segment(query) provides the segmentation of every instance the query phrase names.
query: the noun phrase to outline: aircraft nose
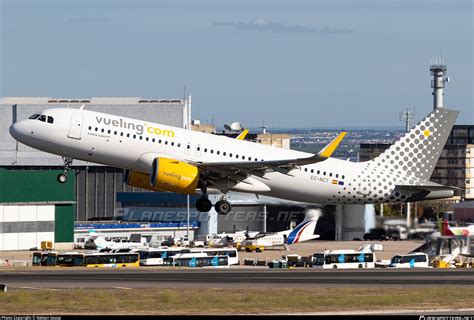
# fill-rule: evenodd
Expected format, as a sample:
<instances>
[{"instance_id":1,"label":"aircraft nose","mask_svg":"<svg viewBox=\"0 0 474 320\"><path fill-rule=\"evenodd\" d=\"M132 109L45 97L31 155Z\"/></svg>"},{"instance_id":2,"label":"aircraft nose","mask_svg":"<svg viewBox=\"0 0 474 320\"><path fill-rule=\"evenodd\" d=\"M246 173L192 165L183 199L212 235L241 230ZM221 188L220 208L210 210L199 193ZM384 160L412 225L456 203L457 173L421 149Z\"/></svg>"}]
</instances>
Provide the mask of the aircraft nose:
<instances>
[{"instance_id":1,"label":"aircraft nose","mask_svg":"<svg viewBox=\"0 0 474 320\"><path fill-rule=\"evenodd\" d=\"M26 128L25 127L24 121L18 121L10 126L9 131L10 135L17 140L20 140L25 133Z\"/></svg>"}]
</instances>

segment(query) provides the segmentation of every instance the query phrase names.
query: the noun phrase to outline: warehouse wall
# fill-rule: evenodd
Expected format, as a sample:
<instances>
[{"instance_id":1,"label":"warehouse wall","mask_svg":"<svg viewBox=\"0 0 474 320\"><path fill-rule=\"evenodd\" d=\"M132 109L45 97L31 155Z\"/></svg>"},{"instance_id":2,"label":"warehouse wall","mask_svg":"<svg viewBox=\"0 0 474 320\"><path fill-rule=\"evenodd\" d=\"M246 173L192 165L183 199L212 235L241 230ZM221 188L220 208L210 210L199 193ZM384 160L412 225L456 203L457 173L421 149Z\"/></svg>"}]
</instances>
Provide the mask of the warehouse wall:
<instances>
[{"instance_id":1,"label":"warehouse wall","mask_svg":"<svg viewBox=\"0 0 474 320\"><path fill-rule=\"evenodd\" d=\"M0 167L0 205L3 209L2 213L0 233L4 250L23 249L39 246L42 240L47 240L55 242L73 242L75 208L75 175L71 174L67 182L63 184L57 183L56 176L63 171L49 167Z\"/></svg>"}]
</instances>

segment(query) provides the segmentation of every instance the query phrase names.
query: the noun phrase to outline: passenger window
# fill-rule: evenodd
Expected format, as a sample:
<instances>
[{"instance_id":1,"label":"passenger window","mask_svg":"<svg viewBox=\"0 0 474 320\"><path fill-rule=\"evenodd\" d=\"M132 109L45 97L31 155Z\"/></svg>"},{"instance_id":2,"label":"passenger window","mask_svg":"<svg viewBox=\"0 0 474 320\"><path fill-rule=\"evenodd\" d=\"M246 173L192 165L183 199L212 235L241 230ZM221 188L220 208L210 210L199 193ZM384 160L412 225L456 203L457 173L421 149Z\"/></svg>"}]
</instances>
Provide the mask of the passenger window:
<instances>
[{"instance_id":1,"label":"passenger window","mask_svg":"<svg viewBox=\"0 0 474 320\"><path fill-rule=\"evenodd\" d=\"M152 138L152 142L154 143L156 141L155 138Z\"/></svg>"},{"instance_id":2,"label":"passenger window","mask_svg":"<svg viewBox=\"0 0 474 320\"><path fill-rule=\"evenodd\" d=\"M114 131L114 135L117 135L117 131Z\"/></svg>"},{"instance_id":3,"label":"passenger window","mask_svg":"<svg viewBox=\"0 0 474 320\"><path fill-rule=\"evenodd\" d=\"M164 141L164 144L167 145L168 143L168 141Z\"/></svg>"},{"instance_id":4,"label":"passenger window","mask_svg":"<svg viewBox=\"0 0 474 320\"><path fill-rule=\"evenodd\" d=\"M51 124L55 121L54 120L53 117L49 116L47 118L47 122Z\"/></svg>"},{"instance_id":5,"label":"passenger window","mask_svg":"<svg viewBox=\"0 0 474 320\"><path fill-rule=\"evenodd\" d=\"M317 174L319 175L320 174L320 170L317 170Z\"/></svg>"},{"instance_id":6,"label":"passenger window","mask_svg":"<svg viewBox=\"0 0 474 320\"><path fill-rule=\"evenodd\" d=\"M136 139L136 135L133 135L133 139Z\"/></svg>"},{"instance_id":7,"label":"passenger window","mask_svg":"<svg viewBox=\"0 0 474 320\"><path fill-rule=\"evenodd\" d=\"M204 148L204 152L207 152L207 148Z\"/></svg>"},{"instance_id":8,"label":"passenger window","mask_svg":"<svg viewBox=\"0 0 474 320\"><path fill-rule=\"evenodd\" d=\"M210 153L213 154L214 150L213 152L213 148L212 150L211 148Z\"/></svg>"},{"instance_id":9,"label":"passenger window","mask_svg":"<svg viewBox=\"0 0 474 320\"><path fill-rule=\"evenodd\" d=\"M130 136L129 132L128 134L127 132L127 138L131 137Z\"/></svg>"},{"instance_id":10,"label":"passenger window","mask_svg":"<svg viewBox=\"0 0 474 320\"><path fill-rule=\"evenodd\" d=\"M178 142L177 147L180 148L181 144L179 143Z\"/></svg>"},{"instance_id":11,"label":"passenger window","mask_svg":"<svg viewBox=\"0 0 474 320\"><path fill-rule=\"evenodd\" d=\"M217 152L216 150L217 155L221 154L220 153L219 149Z\"/></svg>"},{"instance_id":12,"label":"passenger window","mask_svg":"<svg viewBox=\"0 0 474 320\"><path fill-rule=\"evenodd\" d=\"M226 152L223 152L223 156L226 156Z\"/></svg>"},{"instance_id":13,"label":"passenger window","mask_svg":"<svg viewBox=\"0 0 474 320\"><path fill-rule=\"evenodd\" d=\"M111 132L111 130L108 130L107 133L110 134Z\"/></svg>"},{"instance_id":14,"label":"passenger window","mask_svg":"<svg viewBox=\"0 0 474 320\"><path fill-rule=\"evenodd\" d=\"M329 176L332 177L332 173L329 173Z\"/></svg>"},{"instance_id":15,"label":"passenger window","mask_svg":"<svg viewBox=\"0 0 474 320\"><path fill-rule=\"evenodd\" d=\"M46 116L44 115L40 115L38 118L39 121L46 122Z\"/></svg>"},{"instance_id":16,"label":"passenger window","mask_svg":"<svg viewBox=\"0 0 474 320\"><path fill-rule=\"evenodd\" d=\"M141 140L144 138L140 135L139 138Z\"/></svg>"},{"instance_id":17,"label":"passenger window","mask_svg":"<svg viewBox=\"0 0 474 320\"><path fill-rule=\"evenodd\" d=\"M149 141L149 137L146 137L146 141Z\"/></svg>"},{"instance_id":18,"label":"passenger window","mask_svg":"<svg viewBox=\"0 0 474 320\"><path fill-rule=\"evenodd\" d=\"M96 133L98 130L97 126L95 129Z\"/></svg>"},{"instance_id":19,"label":"passenger window","mask_svg":"<svg viewBox=\"0 0 474 320\"><path fill-rule=\"evenodd\" d=\"M123 136L123 132L120 132L120 136L124 137Z\"/></svg>"},{"instance_id":20,"label":"passenger window","mask_svg":"<svg viewBox=\"0 0 474 320\"><path fill-rule=\"evenodd\" d=\"M89 125L88 130L92 130L92 127L90 126Z\"/></svg>"},{"instance_id":21,"label":"passenger window","mask_svg":"<svg viewBox=\"0 0 474 320\"><path fill-rule=\"evenodd\" d=\"M314 169L311 169L311 173L314 173Z\"/></svg>"},{"instance_id":22,"label":"passenger window","mask_svg":"<svg viewBox=\"0 0 474 320\"><path fill-rule=\"evenodd\" d=\"M174 142L171 142L171 146L174 146Z\"/></svg>"},{"instance_id":23,"label":"passenger window","mask_svg":"<svg viewBox=\"0 0 474 320\"><path fill-rule=\"evenodd\" d=\"M104 133L104 129L102 127L101 132Z\"/></svg>"}]
</instances>

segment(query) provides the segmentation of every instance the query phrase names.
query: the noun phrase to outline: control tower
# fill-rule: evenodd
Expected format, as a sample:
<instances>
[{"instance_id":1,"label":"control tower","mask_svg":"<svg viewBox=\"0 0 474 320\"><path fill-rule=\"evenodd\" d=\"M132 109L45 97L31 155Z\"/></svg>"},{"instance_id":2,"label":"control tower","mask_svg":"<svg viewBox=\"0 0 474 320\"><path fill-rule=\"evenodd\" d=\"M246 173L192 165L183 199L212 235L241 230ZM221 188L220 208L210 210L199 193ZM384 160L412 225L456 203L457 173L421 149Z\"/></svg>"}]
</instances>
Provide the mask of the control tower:
<instances>
[{"instance_id":1,"label":"control tower","mask_svg":"<svg viewBox=\"0 0 474 320\"><path fill-rule=\"evenodd\" d=\"M443 90L446 82L449 82L449 77L444 78L447 71L446 65L438 61L434 61L436 62L430 64L430 71L433 78L431 82L431 86L433 89L433 109L442 108L443 106L443 98L444 94Z\"/></svg>"}]
</instances>

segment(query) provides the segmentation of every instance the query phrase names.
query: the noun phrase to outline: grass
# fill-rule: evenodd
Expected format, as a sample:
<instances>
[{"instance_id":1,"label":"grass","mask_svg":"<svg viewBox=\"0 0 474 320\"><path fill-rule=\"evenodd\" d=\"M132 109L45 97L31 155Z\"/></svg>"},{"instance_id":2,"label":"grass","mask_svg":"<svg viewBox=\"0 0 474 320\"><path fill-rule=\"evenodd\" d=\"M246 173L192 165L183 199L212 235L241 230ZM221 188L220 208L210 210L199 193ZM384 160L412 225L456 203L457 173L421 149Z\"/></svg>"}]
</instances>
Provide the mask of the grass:
<instances>
[{"instance_id":1,"label":"grass","mask_svg":"<svg viewBox=\"0 0 474 320\"><path fill-rule=\"evenodd\" d=\"M459 309L473 306L474 290L453 287L435 288L354 288L283 289L133 289L129 290L119 289L79 289L43 290L16 290L0 293L0 309L2 314L235 314L258 313L293 313L370 310L430 309L439 308Z\"/></svg>"}]
</instances>

